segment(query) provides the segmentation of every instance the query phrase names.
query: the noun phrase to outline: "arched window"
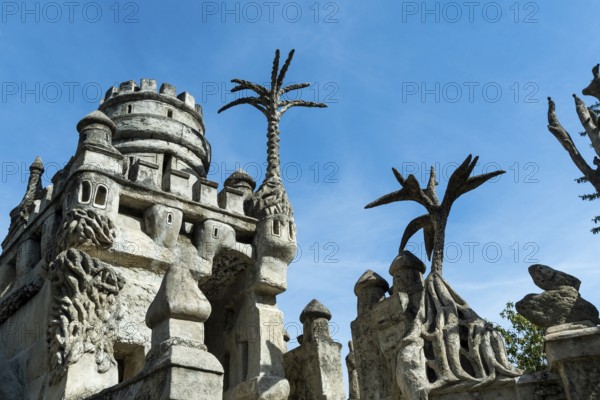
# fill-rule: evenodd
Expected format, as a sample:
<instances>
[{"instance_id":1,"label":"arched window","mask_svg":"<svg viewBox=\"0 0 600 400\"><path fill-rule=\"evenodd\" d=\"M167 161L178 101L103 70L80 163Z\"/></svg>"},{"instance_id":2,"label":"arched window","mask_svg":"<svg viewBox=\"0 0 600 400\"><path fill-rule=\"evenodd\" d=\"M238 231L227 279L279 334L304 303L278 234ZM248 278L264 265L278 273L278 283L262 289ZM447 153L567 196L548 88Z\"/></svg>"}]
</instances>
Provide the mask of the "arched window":
<instances>
[{"instance_id":1,"label":"arched window","mask_svg":"<svg viewBox=\"0 0 600 400\"><path fill-rule=\"evenodd\" d=\"M168 214L167 212L167 225L172 225L173 223L173 214L169 212Z\"/></svg>"},{"instance_id":2,"label":"arched window","mask_svg":"<svg viewBox=\"0 0 600 400\"><path fill-rule=\"evenodd\" d=\"M83 180L80 185L79 198L79 203L83 204L87 204L89 203L91 199L92 187L90 181L84 180Z\"/></svg>"},{"instance_id":3,"label":"arched window","mask_svg":"<svg viewBox=\"0 0 600 400\"><path fill-rule=\"evenodd\" d=\"M96 192L94 200L94 206L98 207L99 208L105 208L106 206L108 194L108 190L106 186L102 184L99 184L96 189Z\"/></svg>"}]
</instances>

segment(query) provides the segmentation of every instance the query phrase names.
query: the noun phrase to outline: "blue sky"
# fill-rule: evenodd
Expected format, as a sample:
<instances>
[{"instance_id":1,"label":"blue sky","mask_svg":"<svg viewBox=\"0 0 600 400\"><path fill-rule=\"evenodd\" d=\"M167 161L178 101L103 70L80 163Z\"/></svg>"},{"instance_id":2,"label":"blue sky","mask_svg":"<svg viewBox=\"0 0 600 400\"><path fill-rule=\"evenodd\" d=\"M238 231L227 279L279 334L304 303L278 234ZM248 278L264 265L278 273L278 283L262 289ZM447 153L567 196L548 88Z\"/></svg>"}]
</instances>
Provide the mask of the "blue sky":
<instances>
[{"instance_id":1,"label":"blue sky","mask_svg":"<svg viewBox=\"0 0 600 400\"><path fill-rule=\"evenodd\" d=\"M281 123L282 168L298 225L299 255L289 269L288 291L278 298L287 323L296 323L303 306L316 297L332 310L336 338L346 346L356 309L353 285L365 269L373 269L386 278L406 223L424 212L417 204L399 203L364 211L363 205L398 187L390 168L413 173L425 184L430 164L438 165L441 194L453 167L470 153L481 156L478 174L499 167L508 173L458 200L449 219L444 276L481 316L499 322L499 313L508 301L517 301L529 292L539 292L526 272L529 265L539 261L580 277L582 296L600 305L600 293L594 289L600 277L597 261L599 237L591 236L592 217L599 214L597 202L582 202L577 195L591 192L590 187L573 182L580 174L546 127L546 96L555 98L559 116L589 160L593 156L587 140L576 135L581 130L571 96L590 83L592 66L600 61L597 39L598 1L474 2L471 9L462 2L286 1L268 2L179 1L38 3L2 2L0 12L1 90L0 119L2 123L0 214L0 231L7 232L10 210L20 201L25 189L27 166L39 154L47 165L46 185L52 174L74 153L77 137L75 126L79 119L96 108L101 92L118 82L147 77L174 84L181 91L190 91L204 108L206 136L212 145L214 166L208 178L220 182L239 165L257 177L264 173L266 126L263 116L250 107L233 109L219 115L215 112L233 97L227 93L234 77L260 82L268 81L274 50L297 49L287 82L313 81L313 88L302 92L303 99L328 103L328 109L293 109ZM419 256L420 236L411 244Z\"/></svg>"}]
</instances>

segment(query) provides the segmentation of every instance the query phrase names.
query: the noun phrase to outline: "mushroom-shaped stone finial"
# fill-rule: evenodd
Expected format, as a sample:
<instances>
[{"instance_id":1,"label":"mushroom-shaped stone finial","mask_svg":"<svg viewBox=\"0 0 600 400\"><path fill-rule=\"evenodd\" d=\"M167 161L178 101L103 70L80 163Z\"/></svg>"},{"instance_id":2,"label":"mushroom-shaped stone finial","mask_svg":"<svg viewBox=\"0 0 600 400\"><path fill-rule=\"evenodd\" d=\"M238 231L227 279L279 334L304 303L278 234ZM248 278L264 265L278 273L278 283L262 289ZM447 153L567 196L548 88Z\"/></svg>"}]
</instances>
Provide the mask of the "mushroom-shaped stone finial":
<instances>
[{"instance_id":1,"label":"mushroom-shaped stone finial","mask_svg":"<svg viewBox=\"0 0 600 400\"><path fill-rule=\"evenodd\" d=\"M408 269L412 269L417 271L423 274L426 272L426 267L424 263L417 257L411 252L407 250L402 250L394 260L391 266L389 271L392 276L397 276L401 272Z\"/></svg>"},{"instance_id":2,"label":"mushroom-shaped stone finial","mask_svg":"<svg viewBox=\"0 0 600 400\"><path fill-rule=\"evenodd\" d=\"M242 169L238 169L229 176L224 182L224 186L228 187L232 187L240 190L249 189L252 193L256 187L256 183L252 176Z\"/></svg>"},{"instance_id":3,"label":"mushroom-shaped stone finial","mask_svg":"<svg viewBox=\"0 0 600 400\"><path fill-rule=\"evenodd\" d=\"M303 324L304 334L304 341L309 342L313 340L313 338L322 339L330 339L329 321L332 317L331 313L322 303L315 299L313 299L303 310L300 316L300 320Z\"/></svg>"},{"instance_id":4,"label":"mushroom-shaped stone finial","mask_svg":"<svg viewBox=\"0 0 600 400\"><path fill-rule=\"evenodd\" d=\"M300 322L304 323L310 320L314 320L320 318L324 318L329 321L332 317L331 312L320 302L316 299L311 300L302 312L300 316Z\"/></svg>"},{"instance_id":5,"label":"mushroom-shaped stone finial","mask_svg":"<svg viewBox=\"0 0 600 400\"><path fill-rule=\"evenodd\" d=\"M409 295L422 291L424 287L423 278L426 268L423 262L410 251L404 250L399 253L390 266L389 273L394 277L393 282L393 292L396 293L403 292Z\"/></svg>"},{"instance_id":6,"label":"mushroom-shaped stone finial","mask_svg":"<svg viewBox=\"0 0 600 400\"><path fill-rule=\"evenodd\" d=\"M358 299L358 314L360 315L371 310L375 304L376 304L385 297L385 293L389 291L389 285L387 281L378 274L371 270L367 270L359 279L355 285L354 292Z\"/></svg>"},{"instance_id":7,"label":"mushroom-shaped stone finial","mask_svg":"<svg viewBox=\"0 0 600 400\"><path fill-rule=\"evenodd\" d=\"M91 125L95 124L99 124L105 126L109 128L113 135L116 133L116 126L114 122L105 114L99 110L95 110L81 119L77 125L77 132L82 133L84 129Z\"/></svg>"},{"instance_id":8,"label":"mushroom-shaped stone finial","mask_svg":"<svg viewBox=\"0 0 600 400\"><path fill-rule=\"evenodd\" d=\"M359 279L355 285L354 291L357 296L365 290L368 290L372 288L377 288L385 292L389 291L389 284L385 279L375 272L371 270L367 270Z\"/></svg>"}]
</instances>

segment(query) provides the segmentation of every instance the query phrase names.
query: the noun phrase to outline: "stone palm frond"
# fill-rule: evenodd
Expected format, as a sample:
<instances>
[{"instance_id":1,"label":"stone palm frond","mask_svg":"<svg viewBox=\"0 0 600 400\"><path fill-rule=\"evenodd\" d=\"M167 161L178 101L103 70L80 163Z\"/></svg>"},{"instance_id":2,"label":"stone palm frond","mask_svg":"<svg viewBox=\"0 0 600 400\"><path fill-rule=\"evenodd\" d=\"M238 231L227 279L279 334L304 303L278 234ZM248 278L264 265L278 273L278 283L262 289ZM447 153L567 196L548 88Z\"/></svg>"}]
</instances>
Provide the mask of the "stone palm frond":
<instances>
[{"instance_id":1,"label":"stone palm frond","mask_svg":"<svg viewBox=\"0 0 600 400\"><path fill-rule=\"evenodd\" d=\"M293 107L323 108L327 106L323 103L300 100L281 100L282 95L291 91L297 90L309 87L311 83L301 83L293 84L283 87L284 80L294 55L295 50L291 50L281 69L279 69L280 51L276 50L271 76L270 88L266 88L260 85L241 79L232 79L232 82L238 84L230 92L236 92L244 90L248 90L255 93L257 97L242 97L231 102L219 109L219 113L240 104L248 104L256 108L269 118L279 118L288 110Z\"/></svg>"},{"instance_id":2,"label":"stone palm frond","mask_svg":"<svg viewBox=\"0 0 600 400\"><path fill-rule=\"evenodd\" d=\"M453 203L462 195L476 188L505 171L495 171L480 175L471 176L479 158L469 155L450 177L443 199L439 200L436 191L436 175L433 167L426 188L422 188L413 174L405 178L394 168L393 172L402 189L383 196L366 206L370 208L397 201L413 200L424 206L428 213L412 220L405 229L400 246L400 255L411 237L422 229L424 234L427 256L432 260L431 271L424 282L415 309L414 318L406 320L406 324L410 327L398 346L400 350L394 358L397 362L396 375L404 396L409 399L428 400L430 394L450 388L476 388L497 381L511 381L521 373L511 365L507 358L502 336L473 311L442 277L442 266L446 223Z\"/></svg>"},{"instance_id":3,"label":"stone palm frond","mask_svg":"<svg viewBox=\"0 0 600 400\"><path fill-rule=\"evenodd\" d=\"M248 104L259 110L267 119L268 126L267 131L267 169L264 181L249 202L249 214L256 216L283 213L292 216L292 210L281 179L279 145L280 138L279 123L282 115L288 110L293 107L323 108L328 106L322 103L306 101L298 99L292 100L282 100L282 95L288 92L309 87L310 83L293 84L283 87L284 80L294 55L294 49L290 52L281 69L279 68L280 56L280 51L276 50L271 73L270 89L243 79L233 79L232 82L238 84L231 91L235 92L246 90L253 92L256 96L241 97L227 104L220 109L219 113L240 104Z\"/></svg>"},{"instance_id":4,"label":"stone palm frond","mask_svg":"<svg viewBox=\"0 0 600 400\"><path fill-rule=\"evenodd\" d=\"M371 208L397 201L414 201L424 206L429 213L412 220L406 228L400 246L400 252L404 249L410 237L423 228L425 239L425 245L428 258L431 260L432 255L438 255L433 259L432 270L441 272L441 266L443 255L444 232L448 216L453 203L462 195L478 187L487 181L505 172L500 170L474 176L470 176L478 161L478 157L473 158L470 154L450 177L443 201L439 201L436 191L436 177L435 170L432 166L428 184L426 188L422 189L414 175L410 175L405 179L394 167L392 170L402 189L383 196L365 206L365 208Z\"/></svg>"}]
</instances>

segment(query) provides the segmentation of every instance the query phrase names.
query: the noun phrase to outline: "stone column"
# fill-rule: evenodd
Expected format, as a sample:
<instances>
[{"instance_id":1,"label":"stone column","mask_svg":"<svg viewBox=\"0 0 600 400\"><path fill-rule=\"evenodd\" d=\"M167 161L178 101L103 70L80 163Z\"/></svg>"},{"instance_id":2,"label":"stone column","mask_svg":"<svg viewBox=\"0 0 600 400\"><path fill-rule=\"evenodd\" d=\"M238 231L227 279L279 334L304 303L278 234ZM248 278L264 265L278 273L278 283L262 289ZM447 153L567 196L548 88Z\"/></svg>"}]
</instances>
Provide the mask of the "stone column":
<instances>
[{"instance_id":1,"label":"stone column","mask_svg":"<svg viewBox=\"0 0 600 400\"><path fill-rule=\"evenodd\" d=\"M392 399L392 395L397 389L394 377L386 358L380 349L378 339L377 319L372 309L384 299L389 289L389 283L374 271L367 270L359 279L355 286L354 291L357 298L358 316L351 324L352 338L354 345L354 354L360 391L360 399Z\"/></svg>"},{"instance_id":2,"label":"stone column","mask_svg":"<svg viewBox=\"0 0 600 400\"><path fill-rule=\"evenodd\" d=\"M329 321L331 317L331 313L326 307L316 300L312 300L305 308L301 314L300 319L303 324L303 336L300 346L285 354L284 359L287 378L290 384L290 400L345 400L346 398L343 386L343 381L341 355L341 344L334 341L330 336Z\"/></svg>"},{"instance_id":3,"label":"stone column","mask_svg":"<svg viewBox=\"0 0 600 400\"><path fill-rule=\"evenodd\" d=\"M548 328L545 337L545 351L550 369L556 372L560 376L564 390L568 400L584 400L600 398L600 327L587 321L579 323L569 323Z\"/></svg>"},{"instance_id":4,"label":"stone column","mask_svg":"<svg viewBox=\"0 0 600 400\"><path fill-rule=\"evenodd\" d=\"M289 392L289 385L284 376L283 353L286 346L282 330L283 326L283 313L277 308L274 295L269 294L256 290L248 289L244 295L237 313L235 328L237 343L230 365L230 382L231 388L224 395L225 400L257 400L261 399L284 400L288 398Z\"/></svg>"},{"instance_id":5,"label":"stone column","mask_svg":"<svg viewBox=\"0 0 600 400\"><path fill-rule=\"evenodd\" d=\"M147 389L158 400L184 400L196 398L206 400L221 400L223 392L223 368L214 355L208 352L204 343L204 323L210 315L211 307L187 268L179 265L172 265L166 274L159 290L146 315L146 323L152 330L152 347L146 359ZM144 390L136 398L142 398ZM154 391L149 390L154 385Z\"/></svg>"}]
</instances>

